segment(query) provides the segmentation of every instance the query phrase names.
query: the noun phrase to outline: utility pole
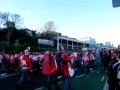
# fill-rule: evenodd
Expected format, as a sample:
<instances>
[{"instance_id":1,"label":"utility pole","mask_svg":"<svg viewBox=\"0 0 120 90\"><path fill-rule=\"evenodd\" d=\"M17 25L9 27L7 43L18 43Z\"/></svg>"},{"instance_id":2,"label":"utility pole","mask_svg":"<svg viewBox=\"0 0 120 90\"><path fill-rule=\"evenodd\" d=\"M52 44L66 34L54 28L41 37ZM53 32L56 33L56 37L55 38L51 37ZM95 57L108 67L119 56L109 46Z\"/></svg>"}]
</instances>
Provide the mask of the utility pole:
<instances>
[{"instance_id":1,"label":"utility pole","mask_svg":"<svg viewBox=\"0 0 120 90\"><path fill-rule=\"evenodd\" d=\"M57 50L59 54L59 33L57 33Z\"/></svg>"},{"instance_id":2,"label":"utility pole","mask_svg":"<svg viewBox=\"0 0 120 90\"><path fill-rule=\"evenodd\" d=\"M57 50L59 54L59 49L60 43L59 45L60 36L58 32L57 35ZM57 26L58 30L59 28L60 27L65 24L68 24L66 23L62 23L64 24L59 24L61 25Z\"/></svg>"}]
</instances>

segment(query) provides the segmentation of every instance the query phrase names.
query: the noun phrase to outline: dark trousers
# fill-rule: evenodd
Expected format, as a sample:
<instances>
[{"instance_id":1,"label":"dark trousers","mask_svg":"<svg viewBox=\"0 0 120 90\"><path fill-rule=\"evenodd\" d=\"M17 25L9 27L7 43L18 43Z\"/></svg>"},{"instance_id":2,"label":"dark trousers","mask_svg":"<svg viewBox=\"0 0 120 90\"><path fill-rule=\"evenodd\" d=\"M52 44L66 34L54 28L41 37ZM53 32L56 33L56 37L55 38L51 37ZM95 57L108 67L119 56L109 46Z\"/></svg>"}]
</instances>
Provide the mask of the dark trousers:
<instances>
[{"instance_id":1,"label":"dark trousers","mask_svg":"<svg viewBox=\"0 0 120 90\"><path fill-rule=\"evenodd\" d=\"M113 84L114 85L110 84L112 85L109 85L109 90L120 90L120 86L117 86Z\"/></svg>"},{"instance_id":2,"label":"dark trousers","mask_svg":"<svg viewBox=\"0 0 120 90\"><path fill-rule=\"evenodd\" d=\"M76 67L79 68L80 66L80 61L76 61Z\"/></svg>"},{"instance_id":3,"label":"dark trousers","mask_svg":"<svg viewBox=\"0 0 120 90\"><path fill-rule=\"evenodd\" d=\"M0 64L0 71L3 67L2 64Z\"/></svg>"},{"instance_id":4,"label":"dark trousers","mask_svg":"<svg viewBox=\"0 0 120 90\"><path fill-rule=\"evenodd\" d=\"M60 70L56 71L56 78L58 83L58 77L61 76L62 76L62 80L64 83L65 79L63 73L63 71L59 69Z\"/></svg>"},{"instance_id":5,"label":"dark trousers","mask_svg":"<svg viewBox=\"0 0 120 90\"><path fill-rule=\"evenodd\" d=\"M31 72L27 69L22 69L22 74L18 84L21 86L19 87L23 87L23 83L26 79L27 80L27 84L30 88L32 85L32 81L30 73Z\"/></svg>"},{"instance_id":6,"label":"dark trousers","mask_svg":"<svg viewBox=\"0 0 120 90\"><path fill-rule=\"evenodd\" d=\"M84 73L87 74L90 72L90 68L89 64L85 65L84 66Z\"/></svg>"},{"instance_id":7,"label":"dark trousers","mask_svg":"<svg viewBox=\"0 0 120 90\"><path fill-rule=\"evenodd\" d=\"M38 62L32 62L34 73L36 75L40 74L39 73L40 67Z\"/></svg>"},{"instance_id":8,"label":"dark trousers","mask_svg":"<svg viewBox=\"0 0 120 90\"><path fill-rule=\"evenodd\" d=\"M51 74L53 75L47 75L48 86L48 90L52 90L51 87L52 84L54 84L56 90L60 90L59 89L57 82L56 74Z\"/></svg>"},{"instance_id":9,"label":"dark trousers","mask_svg":"<svg viewBox=\"0 0 120 90\"><path fill-rule=\"evenodd\" d=\"M93 70L94 66L94 60L90 60L89 62L90 66L90 68L92 68Z\"/></svg>"},{"instance_id":10,"label":"dark trousers","mask_svg":"<svg viewBox=\"0 0 120 90\"><path fill-rule=\"evenodd\" d=\"M114 81L115 80L110 80L109 83L109 90L120 90L120 85L119 84L120 82L118 80Z\"/></svg>"},{"instance_id":11,"label":"dark trousers","mask_svg":"<svg viewBox=\"0 0 120 90\"><path fill-rule=\"evenodd\" d=\"M67 77L66 78L65 86L64 90L71 90L72 86L71 88L70 80L70 76L69 76Z\"/></svg>"}]
</instances>

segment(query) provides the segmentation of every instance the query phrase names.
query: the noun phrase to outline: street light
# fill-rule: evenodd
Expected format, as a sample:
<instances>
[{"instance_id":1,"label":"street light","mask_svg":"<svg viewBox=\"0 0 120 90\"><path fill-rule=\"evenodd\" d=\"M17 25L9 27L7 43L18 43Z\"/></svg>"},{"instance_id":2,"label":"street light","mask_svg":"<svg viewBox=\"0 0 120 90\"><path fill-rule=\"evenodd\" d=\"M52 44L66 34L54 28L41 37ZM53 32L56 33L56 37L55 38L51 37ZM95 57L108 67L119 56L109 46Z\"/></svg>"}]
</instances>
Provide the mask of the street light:
<instances>
[{"instance_id":1,"label":"street light","mask_svg":"<svg viewBox=\"0 0 120 90\"><path fill-rule=\"evenodd\" d=\"M57 33L57 50L59 54L59 48L60 44L59 46L60 35L61 34ZM60 24L58 27L58 28L63 25L68 23L63 23L65 24Z\"/></svg>"},{"instance_id":2,"label":"street light","mask_svg":"<svg viewBox=\"0 0 120 90\"><path fill-rule=\"evenodd\" d=\"M57 50L59 54L59 33L57 33Z\"/></svg>"}]
</instances>

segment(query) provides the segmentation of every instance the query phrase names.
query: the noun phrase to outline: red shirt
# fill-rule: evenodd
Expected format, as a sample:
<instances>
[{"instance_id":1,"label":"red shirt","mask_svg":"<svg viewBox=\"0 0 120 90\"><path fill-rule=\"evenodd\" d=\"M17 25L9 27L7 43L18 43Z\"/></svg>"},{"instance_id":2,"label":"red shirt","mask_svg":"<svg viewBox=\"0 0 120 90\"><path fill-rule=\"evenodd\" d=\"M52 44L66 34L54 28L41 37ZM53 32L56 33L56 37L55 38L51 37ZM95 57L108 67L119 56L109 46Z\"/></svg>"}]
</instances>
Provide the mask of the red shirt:
<instances>
[{"instance_id":1,"label":"red shirt","mask_svg":"<svg viewBox=\"0 0 120 90\"><path fill-rule=\"evenodd\" d=\"M86 54L83 59L84 61L84 65L90 64L89 63L89 58Z\"/></svg>"},{"instance_id":2,"label":"red shirt","mask_svg":"<svg viewBox=\"0 0 120 90\"><path fill-rule=\"evenodd\" d=\"M20 63L22 67L22 69L29 69L31 72L32 68L31 65L32 67L31 61L29 57L29 56L26 55L22 57L21 56Z\"/></svg>"}]
</instances>

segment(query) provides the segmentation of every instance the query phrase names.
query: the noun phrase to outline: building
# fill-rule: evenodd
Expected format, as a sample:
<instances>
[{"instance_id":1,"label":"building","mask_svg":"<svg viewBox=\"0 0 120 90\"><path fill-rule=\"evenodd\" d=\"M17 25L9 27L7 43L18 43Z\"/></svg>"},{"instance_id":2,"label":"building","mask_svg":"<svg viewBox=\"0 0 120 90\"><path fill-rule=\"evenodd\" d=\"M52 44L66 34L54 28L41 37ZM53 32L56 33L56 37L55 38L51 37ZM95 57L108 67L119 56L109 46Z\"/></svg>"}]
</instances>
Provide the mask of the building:
<instances>
[{"instance_id":1,"label":"building","mask_svg":"<svg viewBox=\"0 0 120 90\"><path fill-rule=\"evenodd\" d=\"M64 36L60 33L56 32L50 32L52 33L47 33L39 36L43 36L40 38L38 38L38 44L41 44L42 46L47 45L47 47L51 49L53 48L53 49L58 51L58 53L61 46L62 46L64 47L66 51L76 50L84 48L87 48L87 50L104 49L103 48L109 49L113 49L114 48L113 44L109 43L111 42L106 42L105 44L101 43L96 43L96 39L89 37L82 38L78 39L69 37L68 36ZM27 29L26 30L31 37L32 35L32 31ZM38 33L37 37L39 35Z\"/></svg>"},{"instance_id":2,"label":"building","mask_svg":"<svg viewBox=\"0 0 120 90\"><path fill-rule=\"evenodd\" d=\"M97 43L96 46L96 48L100 50L105 48L109 50L111 49L115 49L115 47L113 46L114 45L109 42L105 42L105 44L101 43Z\"/></svg>"},{"instance_id":3,"label":"building","mask_svg":"<svg viewBox=\"0 0 120 90\"><path fill-rule=\"evenodd\" d=\"M32 34L33 30L27 29L24 30L30 35L28 36L34 36Z\"/></svg>"},{"instance_id":4,"label":"building","mask_svg":"<svg viewBox=\"0 0 120 90\"><path fill-rule=\"evenodd\" d=\"M72 50L76 49L80 49L84 47L89 47L89 43L78 40L74 38L72 38L65 36L60 36L58 37L57 38L57 49L59 52L59 47L63 46L66 50L70 50L68 49Z\"/></svg>"},{"instance_id":5,"label":"building","mask_svg":"<svg viewBox=\"0 0 120 90\"><path fill-rule=\"evenodd\" d=\"M88 43L90 45L89 49L91 50L96 49L96 39L89 37L83 37L85 38L81 38L79 39L85 43Z\"/></svg>"}]
</instances>

